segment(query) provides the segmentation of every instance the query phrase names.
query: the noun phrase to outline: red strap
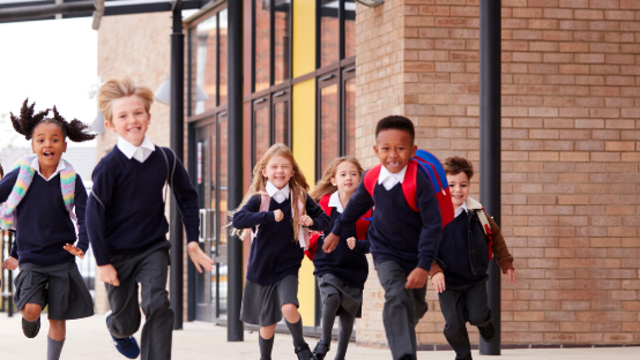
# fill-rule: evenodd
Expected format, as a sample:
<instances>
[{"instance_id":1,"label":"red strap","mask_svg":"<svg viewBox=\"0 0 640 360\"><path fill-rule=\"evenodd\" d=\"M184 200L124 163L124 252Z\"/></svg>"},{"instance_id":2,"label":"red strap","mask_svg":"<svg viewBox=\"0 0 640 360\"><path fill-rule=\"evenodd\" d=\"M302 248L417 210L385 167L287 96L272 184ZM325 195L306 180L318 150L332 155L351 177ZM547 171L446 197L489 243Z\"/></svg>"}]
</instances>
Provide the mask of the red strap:
<instances>
[{"instance_id":1,"label":"red strap","mask_svg":"<svg viewBox=\"0 0 640 360\"><path fill-rule=\"evenodd\" d=\"M382 165L378 164L365 173L364 179L363 180L365 188L373 199L374 189L379 177Z\"/></svg>"},{"instance_id":2,"label":"red strap","mask_svg":"<svg viewBox=\"0 0 640 360\"><path fill-rule=\"evenodd\" d=\"M359 219L356 224L356 234L357 240L365 240L369 225L370 225L370 221L366 220L363 219L366 218L370 218L373 210L369 210L364 216L364 217Z\"/></svg>"},{"instance_id":3,"label":"red strap","mask_svg":"<svg viewBox=\"0 0 640 360\"><path fill-rule=\"evenodd\" d=\"M485 224L485 229L484 229L486 234L489 239L488 245L489 259L492 260L493 258L493 252L492 247L493 243L492 238L491 236L492 232L488 224Z\"/></svg>"},{"instance_id":4,"label":"red strap","mask_svg":"<svg viewBox=\"0 0 640 360\"><path fill-rule=\"evenodd\" d=\"M410 160L407 166L406 174L402 183L402 189L406 200L411 209L415 211L419 211L417 204L416 190L417 188L417 162L413 160Z\"/></svg>"},{"instance_id":5,"label":"red strap","mask_svg":"<svg viewBox=\"0 0 640 360\"><path fill-rule=\"evenodd\" d=\"M305 251L305 255L310 259L308 260L313 260L316 252L319 238L322 236L322 232L314 232L310 234L309 241L309 246ZM332 212L332 208L328 206L331 195L325 195L320 199L319 204L325 213L330 217Z\"/></svg>"}]
</instances>

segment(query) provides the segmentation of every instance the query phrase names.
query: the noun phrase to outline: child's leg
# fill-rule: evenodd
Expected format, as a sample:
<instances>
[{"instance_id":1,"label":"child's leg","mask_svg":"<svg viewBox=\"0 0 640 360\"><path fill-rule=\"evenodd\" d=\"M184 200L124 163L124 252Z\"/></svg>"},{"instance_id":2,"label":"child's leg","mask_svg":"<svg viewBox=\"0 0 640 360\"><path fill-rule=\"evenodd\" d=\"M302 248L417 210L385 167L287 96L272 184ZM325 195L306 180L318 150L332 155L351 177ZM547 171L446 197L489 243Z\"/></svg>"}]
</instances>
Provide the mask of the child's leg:
<instances>
[{"instance_id":1,"label":"child's leg","mask_svg":"<svg viewBox=\"0 0 640 360\"><path fill-rule=\"evenodd\" d=\"M303 334L302 320L300 314L297 309L297 306L293 304L284 304L281 308L286 324L290 331L294 341L296 348L306 345Z\"/></svg>"},{"instance_id":2,"label":"child's leg","mask_svg":"<svg viewBox=\"0 0 640 360\"><path fill-rule=\"evenodd\" d=\"M330 294L324 302L322 312L322 336L320 341L328 345L331 343L332 336L332 332L337 312L340 306L340 294Z\"/></svg>"},{"instance_id":3,"label":"child's leg","mask_svg":"<svg viewBox=\"0 0 640 360\"><path fill-rule=\"evenodd\" d=\"M444 333L445 337L450 345L456 353L456 360L472 360L469 339L466 324L467 318L465 312L466 305L465 304L464 292L457 289L454 290L448 283L445 291L439 294L439 298L441 310L446 322Z\"/></svg>"},{"instance_id":4,"label":"child's leg","mask_svg":"<svg viewBox=\"0 0 640 360\"><path fill-rule=\"evenodd\" d=\"M163 247L152 252L141 261L134 279L141 284L141 308L147 318L142 330L141 347L141 360L171 360L172 334L174 319L174 313L171 308L166 289L168 266L169 259L167 249Z\"/></svg>"},{"instance_id":5,"label":"child's leg","mask_svg":"<svg viewBox=\"0 0 640 360\"><path fill-rule=\"evenodd\" d=\"M64 343L66 335L66 320L55 320L49 319L50 327L47 342L48 340L47 351L47 360L59 360Z\"/></svg>"},{"instance_id":6,"label":"child's leg","mask_svg":"<svg viewBox=\"0 0 640 360\"><path fill-rule=\"evenodd\" d=\"M274 342L274 337L275 329L277 324L261 327L259 333L259 344L260 348L261 360L271 360L271 356Z\"/></svg>"},{"instance_id":7,"label":"child's leg","mask_svg":"<svg viewBox=\"0 0 640 360\"><path fill-rule=\"evenodd\" d=\"M42 307L40 305L36 304L28 303L29 304L25 304L25 305L21 311L22 317L26 320L30 322L34 322L35 321L39 318L42 311Z\"/></svg>"},{"instance_id":8,"label":"child's leg","mask_svg":"<svg viewBox=\"0 0 640 360\"><path fill-rule=\"evenodd\" d=\"M485 341L492 341L495 335L495 333L491 317L491 312L488 306L488 301L486 287L486 279L475 284L468 289L464 295L465 299L466 311L468 315L467 321L472 325L477 326L481 335Z\"/></svg>"},{"instance_id":9,"label":"child's leg","mask_svg":"<svg viewBox=\"0 0 640 360\"><path fill-rule=\"evenodd\" d=\"M346 311L342 311L340 315L340 329L338 346L335 358L337 360L341 360L345 359L347 348L353 331L353 327L355 322L355 316Z\"/></svg>"}]
</instances>

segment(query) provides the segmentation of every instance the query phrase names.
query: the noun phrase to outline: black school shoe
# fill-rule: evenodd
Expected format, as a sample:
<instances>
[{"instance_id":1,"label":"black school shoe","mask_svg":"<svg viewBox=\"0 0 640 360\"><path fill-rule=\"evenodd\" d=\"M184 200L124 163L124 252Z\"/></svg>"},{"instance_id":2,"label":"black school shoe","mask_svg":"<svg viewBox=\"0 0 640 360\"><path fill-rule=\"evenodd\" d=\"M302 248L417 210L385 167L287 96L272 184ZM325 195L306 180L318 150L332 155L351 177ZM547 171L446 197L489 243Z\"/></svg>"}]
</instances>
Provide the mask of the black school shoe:
<instances>
[{"instance_id":1,"label":"black school shoe","mask_svg":"<svg viewBox=\"0 0 640 360\"><path fill-rule=\"evenodd\" d=\"M479 333L482 338L485 342L490 342L494 340L495 336L495 328L493 323L489 323L488 325L482 327L478 327Z\"/></svg>"},{"instance_id":2,"label":"black school shoe","mask_svg":"<svg viewBox=\"0 0 640 360\"><path fill-rule=\"evenodd\" d=\"M316 345L312 353L313 357L317 360L323 360L330 349L330 345L325 343L321 341L319 341Z\"/></svg>"},{"instance_id":3,"label":"black school shoe","mask_svg":"<svg viewBox=\"0 0 640 360\"><path fill-rule=\"evenodd\" d=\"M24 335L28 338L35 338L39 332L41 325L41 320L39 316L38 319L32 322L22 318L22 327Z\"/></svg>"},{"instance_id":4,"label":"black school shoe","mask_svg":"<svg viewBox=\"0 0 640 360\"><path fill-rule=\"evenodd\" d=\"M303 346L298 348L295 348L295 352L299 360L315 360L315 358L312 353L307 343Z\"/></svg>"}]
</instances>

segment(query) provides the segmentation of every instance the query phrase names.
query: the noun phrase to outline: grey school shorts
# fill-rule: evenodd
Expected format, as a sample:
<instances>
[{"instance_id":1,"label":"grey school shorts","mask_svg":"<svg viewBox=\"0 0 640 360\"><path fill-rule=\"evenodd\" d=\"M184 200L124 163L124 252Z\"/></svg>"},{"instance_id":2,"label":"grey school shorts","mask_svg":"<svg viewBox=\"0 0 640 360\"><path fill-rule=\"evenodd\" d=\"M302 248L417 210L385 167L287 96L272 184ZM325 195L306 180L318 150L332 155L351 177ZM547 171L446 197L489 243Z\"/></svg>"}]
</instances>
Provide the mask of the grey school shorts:
<instances>
[{"instance_id":1,"label":"grey school shorts","mask_svg":"<svg viewBox=\"0 0 640 360\"><path fill-rule=\"evenodd\" d=\"M291 275L272 285L260 285L251 281L246 279L242 303L240 318L241 321L261 326L267 326L275 324L281 321L283 316L281 310L282 305L287 304L293 304L299 307L297 295L298 289L298 279L297 275Z\"/></svg>"}]
</instances>

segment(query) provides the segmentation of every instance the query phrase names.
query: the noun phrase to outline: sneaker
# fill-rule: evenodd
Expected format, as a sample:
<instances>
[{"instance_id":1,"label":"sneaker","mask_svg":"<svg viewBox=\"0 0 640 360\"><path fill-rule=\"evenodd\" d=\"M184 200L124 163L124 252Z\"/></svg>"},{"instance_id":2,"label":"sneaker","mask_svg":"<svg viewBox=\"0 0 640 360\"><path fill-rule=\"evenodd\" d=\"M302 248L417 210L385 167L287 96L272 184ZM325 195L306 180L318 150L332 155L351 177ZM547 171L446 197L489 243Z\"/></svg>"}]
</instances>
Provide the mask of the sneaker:
<instances>
[{"instance_id":1,"label":"sneaker","mask_svg":"<svg viewBox=\"0 0 640 360\"><path fill-rule=\"evenodd\" d=\"M295 348L295 352L298 358L298 360L315 360L315 358L311 352L310 348L309 348L308 344L305 344L305 345L299 348Z\"/></svg>"},{"instance_id":2,"label":"sneaker","mask_svg":"<svg viewBox=\"0 0 640 360\"><path fill-rule=\"evenodd\" d=\"M41 325L41 318L39 317L34 321L27 321L26 319L22 318L22 327L24 335L28 338L35 338L39 332Z\"/></svg>"},{"instance_id":3,"label":"sneaker","mask_svg":"<svg viewBox=\"0 0 640 360\"><path fill-rule=\"evenodd\" d=\"M321 341L319 341L316 345L312 353L315 359L318 360L323 360L330 349L330 345L325 343Z\"/></svg>"},{"instance_id":4,"label":"sneaker","mask_svg":"<svg viewBox=\"0 0 640 360\"><path fill-rule=\"evenodd\" d=\"M119 339L113 336L110 331L109 331L115 346L118 351L124 356L130 359L136 359L140 354L140 349L135 338L132 336L123 339ZM112 311L108 311L105 315L105 319L107 323Z\"/></svg>"},{"instance_id":5,"label":"sneaker","mask_svg":"<svg viewBox=\"0 0 640 360\"><path fill-rule=\"evenodd\" d=\"M495 336L495 328L492 322L487 325L482 327L478 327L479 333L482 338L485 342L492 342Z\"/></svg>"}]
</instances>

